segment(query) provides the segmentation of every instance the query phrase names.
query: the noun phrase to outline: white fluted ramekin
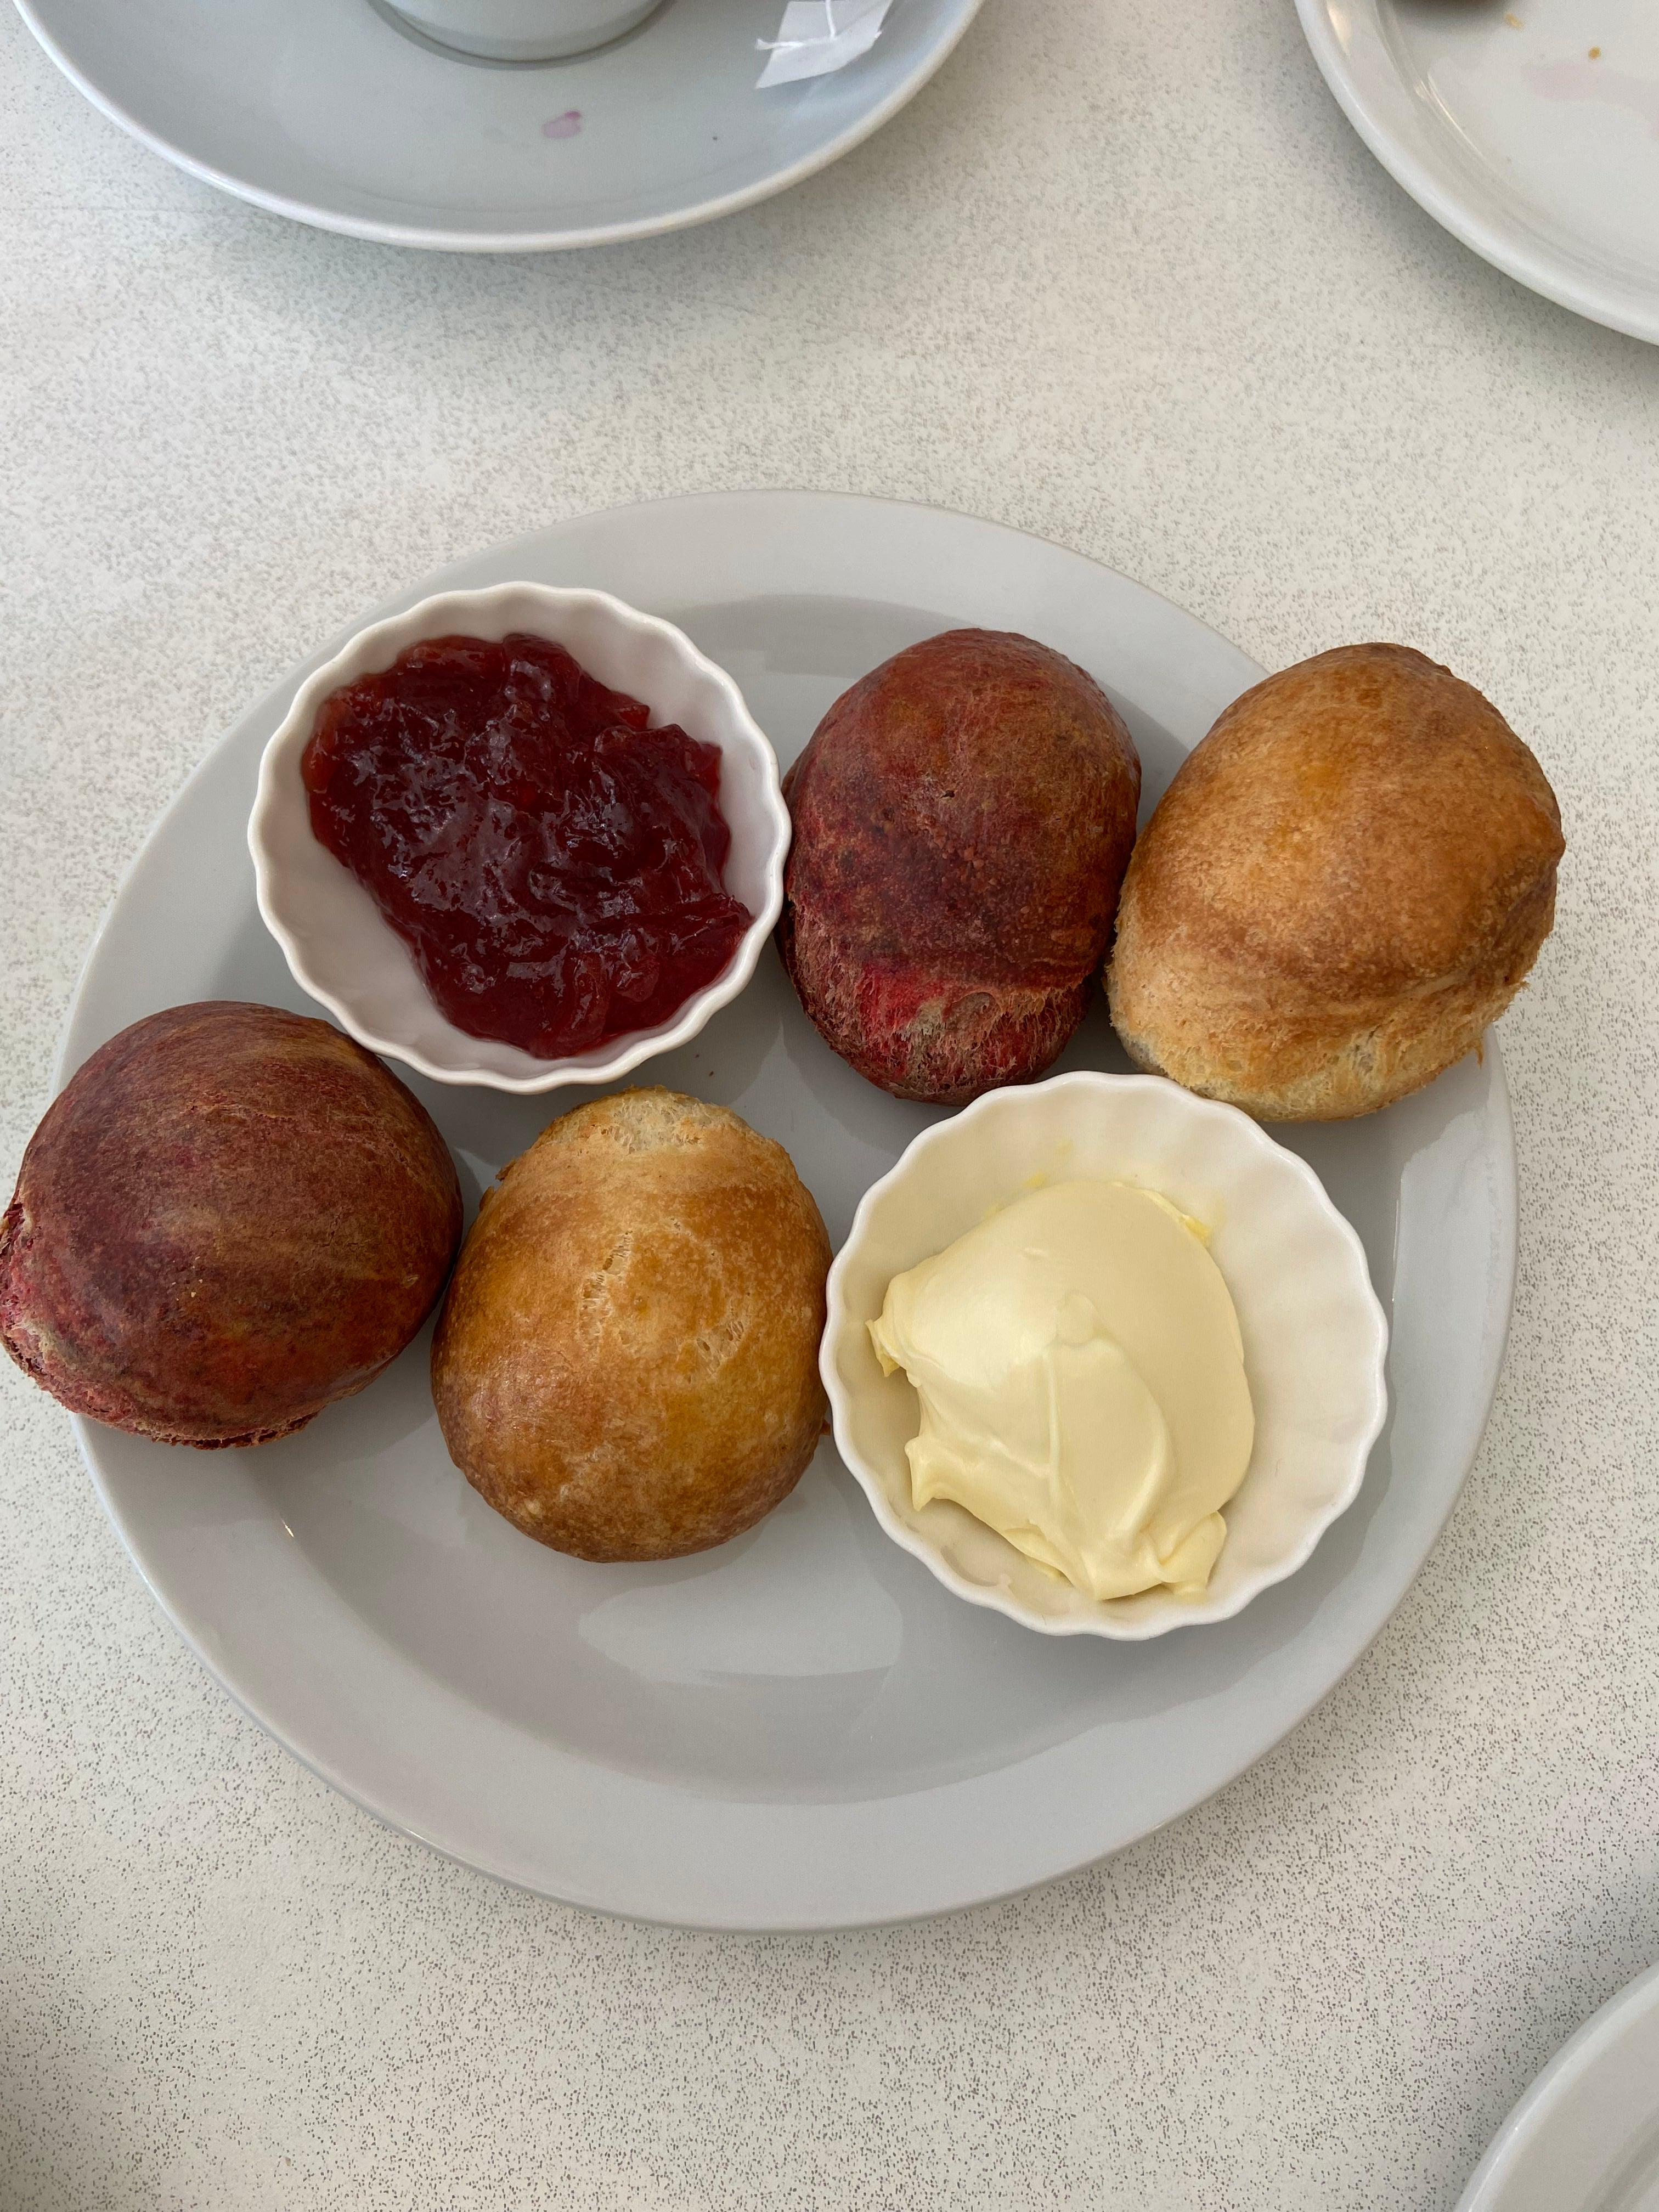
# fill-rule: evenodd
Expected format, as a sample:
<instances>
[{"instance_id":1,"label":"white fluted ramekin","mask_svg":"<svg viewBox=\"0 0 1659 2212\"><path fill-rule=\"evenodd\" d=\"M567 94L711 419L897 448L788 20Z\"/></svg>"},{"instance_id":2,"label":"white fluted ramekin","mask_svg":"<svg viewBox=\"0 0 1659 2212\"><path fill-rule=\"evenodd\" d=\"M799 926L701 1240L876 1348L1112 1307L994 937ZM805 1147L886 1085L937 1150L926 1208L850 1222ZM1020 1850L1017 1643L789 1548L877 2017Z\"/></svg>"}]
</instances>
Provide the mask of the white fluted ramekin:
<instances>
[{"instance_id":1,"label":"white fluted ramekin","mask_svg":"<svg viewBox=\"0 0 1659 2212\"><path fill-rule=\"evenodd\" d=\"M516 582L483 590L442 593L363 630L306 681L264 751L249 831L259 909L300 985L362 1043L441 1082L524 1093L609 1082L690 1040L746 986L780 912L790 828L775 756L732 679L671 624L599 592ZM522 630L561 644L599 681L647 703L654 725L676 723L722 752L720 805L732 834L724 885L755 917L726 968L665 1024L565 1059L544 1061L507 1042L471 1036L448 1022L431 998L409 951L353 875L313 836L300 759L323 700L337 688L387 668L411 644L455 633L495 641Z\"/></svg>"},{"instance_id":2,"label":"white fluted ramekin","mask_svg":"<svg viewBox=\"0 0 1659 2212\"><path fill-rule=\"evenodd\" d=\"M1224 1620L1304 1564L1325 1530L1356 1498L1386 1412L1387 1322L1371 1286L1363 1246L1310 1168L1237 1109L1200 1097L1161 1078L1083 1072L992 1093L915 1138L893 1170L866 1193L829 1278L828 1321L820 1361L838 1447L888 1534L958 1595L1043 1633L1141 1640L1182 1626ZM1157 1191L1203 1225L1237 1312L1255 1419L1255 1448L1242 1486L1224 1510L1228 1534L1206 1591L1194 1598L1161 1589L1107 1602L1093 1599L1038 1565L963 1509L943 1500L914 1506L905 1446L920 1428L918 1397L902 1372L884 1377L867 1335L893 1277L939 1251L1037 1182L1121 1180Z\"/></svg>"}]
</instances>

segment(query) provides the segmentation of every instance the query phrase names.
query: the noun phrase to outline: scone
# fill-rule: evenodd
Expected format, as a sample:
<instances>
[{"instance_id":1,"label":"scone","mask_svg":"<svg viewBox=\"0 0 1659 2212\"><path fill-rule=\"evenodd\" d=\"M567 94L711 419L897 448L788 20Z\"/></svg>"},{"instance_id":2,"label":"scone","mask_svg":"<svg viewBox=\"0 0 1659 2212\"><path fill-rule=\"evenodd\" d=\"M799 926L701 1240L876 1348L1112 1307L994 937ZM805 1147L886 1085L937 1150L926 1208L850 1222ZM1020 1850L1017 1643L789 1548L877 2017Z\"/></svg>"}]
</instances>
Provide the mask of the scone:
<instances>
[{"instance_id":1,"label":"scone","mask_svg":"<svg viewBox=\"0 0 1659 2212\"><path fill-rule=\"evenodd\" d=\"M1381 642L1336 648L1267 678L1229 707L1179 770L1139 840L1125 879L1108 981L1112 1020L1136 1064L1267 1120L1332 1120L1367 1113L1418 1089L1472 1049L1518 990L1552 925L1562 837L1558 802L1534 756L1480 692L1415 651Z\"/></svg>"},{"instance_id":2,"label":"scone","mask_svg":"<svg viewBox=\"0 0 1659 2212\"><path fill-rule=\"evenodd\" d=\"M501 1175L465 1243L435 1333L431 1373L437 1413L451 1455L483 1498L524 1532L554 1548L592 1560L645 1560L691 1554L727 1540L761 1519L792 1490L817 1446L826 1406L817 1368L830 1247L817 1207L784 1150L724 1108L660 1089L628 1091L564 1115Z\"/></svg>"},{"instance_id":3,"label":"scone","mask_svg":"<svg viewBox=\"0 0 1659 2212\"><path fill-rule=\"evenodd\" d=\"M331 1401L362 1389L410 1343L437 1300L459 1241L463 1210L454 1165L435 1126L415 1097L367 1051L325 1022L260 1005L216 1001L178 1006L135 1023L93 1054L51 1106L26 1151L13 1202L0 1222L0 1339L14 1359L73 1412L158 1441L205 1448L261 1443L298 1430Z\"/></svg>"},{"instance_id":4,"label":"scone","mask_svg":"<svg viewBox=\"0 0 1659 2212\"><path fill-rule=\"evenodd\" d=\"M1132 736L1110 702L1087 672L1048 647L1015 633L961 629L902 650L855 684L832 705L783 782L794 829L776 941L804 1009L832 1048L868 1080L905 1099L959 1105L999 1085L1030 1080L1051 1065L1082 1019L1096 988L1135 830L1141 769Z\"/></svg>"}]
</instances>

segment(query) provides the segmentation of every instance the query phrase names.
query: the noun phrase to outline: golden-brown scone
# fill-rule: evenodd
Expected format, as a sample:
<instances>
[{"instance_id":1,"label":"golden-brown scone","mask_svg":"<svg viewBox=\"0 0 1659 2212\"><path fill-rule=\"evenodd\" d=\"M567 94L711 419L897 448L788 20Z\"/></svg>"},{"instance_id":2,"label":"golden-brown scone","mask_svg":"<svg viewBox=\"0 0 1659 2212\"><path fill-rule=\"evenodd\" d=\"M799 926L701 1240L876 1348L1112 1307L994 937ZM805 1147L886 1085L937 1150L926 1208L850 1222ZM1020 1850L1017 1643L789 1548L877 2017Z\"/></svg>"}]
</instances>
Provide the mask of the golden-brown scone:
<instances>
[{"instance_id":1,"label":"golden-brown scone","mask_svg":"<svg viewBox=\"0 0 1659 2212\"><path fill-rule=\"evenodd\" d=\"M1138 843L1124 884L1109 982L1112 1020L1136 1063L1264 1119L1338 1120L1376 1109L1419 1088L1475 1047L1522 984L1552 924L1562 836L1557 800L1535 757L1481 694L1416 651L1376 642L1331 650L1267 678L1231 705L1179 770Z\"/></svg>"},{"instance_id":2,"label":"golden-brown scone","mask_svg":"<svg viewBox=\"0 0 1659 2212\"><path fill-rule=\"evenodd\" d=\"M487 1501L526 1533L557 1549L596 1561L678 1557L720 1544L757 1522L788 1493L815 1453L826 1408L817 1367L830 1247L817 1209L785 1151L726 1109L659 1088L631 1090L580 1108L555 1121L489 1191L462 1253L434 1340L432 1388L450 1455Z\"/></svg>"}]
</instances>

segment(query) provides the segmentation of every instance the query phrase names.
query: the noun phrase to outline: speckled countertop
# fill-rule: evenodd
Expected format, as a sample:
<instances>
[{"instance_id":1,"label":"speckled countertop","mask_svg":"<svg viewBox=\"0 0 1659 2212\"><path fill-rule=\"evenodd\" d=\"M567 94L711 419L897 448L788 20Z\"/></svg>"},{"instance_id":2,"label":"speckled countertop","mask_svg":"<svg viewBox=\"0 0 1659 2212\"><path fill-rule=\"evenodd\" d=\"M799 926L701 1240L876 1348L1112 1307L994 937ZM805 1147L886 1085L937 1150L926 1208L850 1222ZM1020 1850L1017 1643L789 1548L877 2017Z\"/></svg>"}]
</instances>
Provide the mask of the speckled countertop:
<instances>
[{"instance_id":1,"label":"speckled countertop","mask_svg":"<svg viewBox=\"0 0 1659 2212\"><path fill-rule=\"evenodd\" d=\"M0 9L0 769L4 789L0 1168L7 1181L45 1099L50 1056L84 945L148 823L232 714L335 626L440 561L567 514L689 489L793 482L933 500L1042 532L1148 581L1273 665L1356 636L1409 640L1483 685L1534 744L1559 788L1571 840L1557 932L1504 1033L1519 1138L1523 1235L1516 1326L1491 1431L1454 1520L1389 1631L1328 1703L1273 1755L1206 1808L1110 1863L1009 1905L902 1931L812 1940L725 1940L616 1924L512 1893L382 1829L261 1736L205 1676L157 1611L100 1515L61 1414L8 1367L0 1375L0 2203L7 2212L238 2206L293 2212L532 2208L1112 2208L1112 2212L1449 2208L1504 2111L1566 2033L1659 1953L1659 1103L1651 996L1658 972L1659 354L1543 303L1454 244L1373 165L1326 94L1281 0L994 0L941 77L875 141L802 189L708 229L568 258L430 258L331 238L251 210L174 173L95 114Z\"/></svg>"}]
</instances>

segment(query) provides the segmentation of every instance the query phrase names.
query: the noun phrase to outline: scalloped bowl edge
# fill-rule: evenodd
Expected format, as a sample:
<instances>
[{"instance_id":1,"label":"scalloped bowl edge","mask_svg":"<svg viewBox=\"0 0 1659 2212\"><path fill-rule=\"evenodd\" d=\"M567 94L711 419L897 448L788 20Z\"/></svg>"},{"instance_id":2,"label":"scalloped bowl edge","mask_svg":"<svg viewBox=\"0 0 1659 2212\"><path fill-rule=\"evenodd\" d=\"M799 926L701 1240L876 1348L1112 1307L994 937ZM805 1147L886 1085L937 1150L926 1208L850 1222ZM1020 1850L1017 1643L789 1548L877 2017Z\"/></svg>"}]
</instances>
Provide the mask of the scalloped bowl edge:
<instances>
[{"instance_id":1,"label":"scalloped bowl edge","mask_svg":"<svg viewBox=\"0 0 1659 2212\"><path fill-rule=\"evenodd\" d=\"M1232 1617L1264 1589L1293 1574L1358 1494L1387 1413L1387 1325L1358 1237L1310 1167L1237 1109L1188 1093L1163 1078L1079 1072L991 1093L916 1137L892 1170L866 1191L830 1274L821 1366L837 1447L887 1534L957 1595L1042 1633L1136 1640ZM866 1336L892 1275L939 1250L1032 1182L1105 1176L1158 1189L1205 1224L1237 1310L1258 1426L1245 1481L1225 1510L1230 1532L1208 1589L1195 1600L1160 1590L1099 1602L1048 1573L961 1508L937 1501L917 1511L911 1502L903 1445L916 1431L915 1392L902 1374L884 1378Z\"/></svg>"},{"instance_id":2,"label":"scalloped bowl edge","mask_svg":"<svg viewBox=\"0 0 1659 2212\"><path fill-rule=\"evenodd\" d=\"M361 1043L445 1085L477 1085L520 1095L609 1082L687 1042L748 984L781 908L783 870L792 834L775 753L732 679L673 625L599 591L519 582L433 595L402 613L364 626L304 682L264 751L248 830L258 909L299 985ZM732 835L724 879L755 917L726 968L665 1024L571 1058L544 1062L509 1043L470 1036L443 1018L406 949L357 880L313 836L298 769L320 702L337 687L386 668L410 644L455 632L495 638L527 629L564 646L603 683L646 701L656 722L679 722L723 752L720 803Z\"/></svg>"}]
</instances>

